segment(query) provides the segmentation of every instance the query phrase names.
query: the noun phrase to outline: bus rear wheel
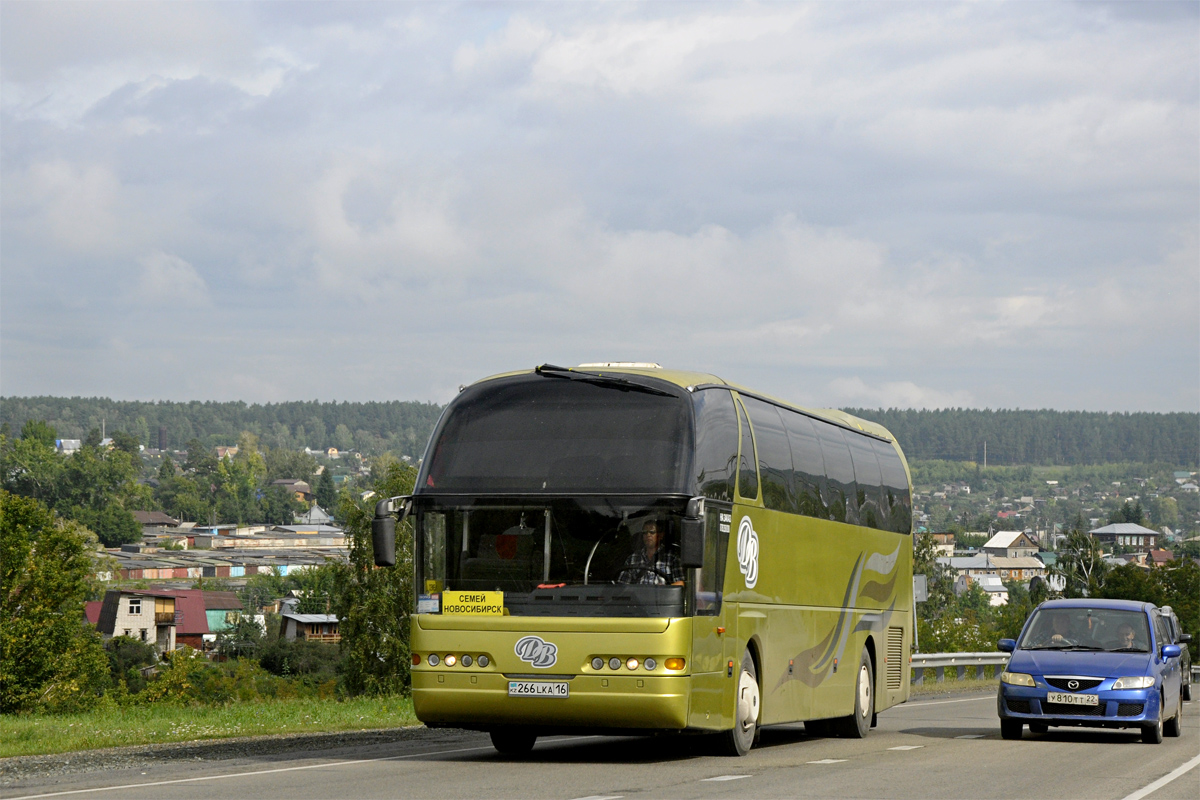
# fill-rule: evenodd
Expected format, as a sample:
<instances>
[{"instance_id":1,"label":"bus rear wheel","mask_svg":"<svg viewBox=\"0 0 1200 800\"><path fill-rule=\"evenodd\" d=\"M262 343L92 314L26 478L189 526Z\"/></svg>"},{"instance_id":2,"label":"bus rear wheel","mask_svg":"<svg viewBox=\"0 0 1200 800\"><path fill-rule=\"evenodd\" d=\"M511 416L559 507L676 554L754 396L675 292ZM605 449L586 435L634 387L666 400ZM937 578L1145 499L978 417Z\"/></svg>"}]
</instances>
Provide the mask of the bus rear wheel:
<instances>
[{"instance_id":1,"label":"bus rear wheel","mask_svg":"<svg viewBox=\"0 0 1200 800\"><path fill-rule=\"evenodd\" d=\"M848 738L865 738L869 731L874 711L874 683L873 668L868 650L864 647L861 654L859 670L856 677L854 710L852 715L835 720L839 735Z\"/></svg>"},{"instance_id":2,"label":"bus rear wheel","mask_svg":"<svg viewBox=\"0 0 1200 800\"><path fill-rule=\"evenodd\" d=\"M761 701L753 658L748 650L743 654L738 680L733 729L719 733L720 750L723 754L731 756L743 756L749 752L755 741Z\"/></svg>"},{"instance_id":3,"label":"bus rear wheel","mask_svg":"<svg viewBox=\"0 0 1200 800\"><path fill-rule=\"evenodd\" d=\"M491 742L496 750L503 755L515 756L527 754L531 751L538 737L535 732L519 728L499 728L490 731Z\"/></svg>"}]
</instances>

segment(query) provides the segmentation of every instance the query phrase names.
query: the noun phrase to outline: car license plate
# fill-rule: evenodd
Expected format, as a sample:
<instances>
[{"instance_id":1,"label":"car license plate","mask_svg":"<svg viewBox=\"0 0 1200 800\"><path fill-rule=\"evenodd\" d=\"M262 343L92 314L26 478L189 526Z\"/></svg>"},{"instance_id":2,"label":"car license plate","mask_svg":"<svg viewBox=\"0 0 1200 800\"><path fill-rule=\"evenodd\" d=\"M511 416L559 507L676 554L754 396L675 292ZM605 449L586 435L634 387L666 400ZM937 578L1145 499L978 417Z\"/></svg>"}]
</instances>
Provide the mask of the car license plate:
<instances>
[{"instance_id":1,"label":"car license plate","mask_svg":"<svg viewBox=\"0 0 1200 800\"><path fill-rule=\"evenodd\" d=\"M532 697L565 698L569 697L569 684L565 682L521 681L510 681L508 687L508 696L513 697Z\"/></svg>"},{"instance_id":2,"label":"car license plate","mask_svg":"<svg viewBox=\"0 0 1200 800\"><path fill-rule=\"evenodd\" d=\"M1051 692L1047 694L1047 702L1052 703L1071 705L1092 706L1096 706L1100 703L1098 695L1090 694L1061 693Z\"/></svg>"}]
</instances>

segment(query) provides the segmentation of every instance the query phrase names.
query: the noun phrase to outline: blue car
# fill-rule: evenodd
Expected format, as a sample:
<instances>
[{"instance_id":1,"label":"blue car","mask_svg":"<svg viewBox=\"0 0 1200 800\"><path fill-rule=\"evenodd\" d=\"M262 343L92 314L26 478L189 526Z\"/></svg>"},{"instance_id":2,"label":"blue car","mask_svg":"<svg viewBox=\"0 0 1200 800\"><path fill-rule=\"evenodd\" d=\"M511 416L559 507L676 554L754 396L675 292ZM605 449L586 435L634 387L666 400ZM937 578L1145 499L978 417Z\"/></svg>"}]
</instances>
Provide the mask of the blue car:
<instances>
[{"instance_id":1,"label":"blue car","mask_svg":"<svg viewBox=\"0 0 1200 800\"><path fill-rule=\"evenodd\" d=\"M1033 733L1044 733L1052 726L1072 726L1140 729L1143 742L1160 743L1164 735L1180 736L1183 710L1181 648L1172 642L1169 627L1160 610L1148 602L1084 599L1046 601L1031 614L1017 640L1004 639L999 642L999 650L1013 653L1001 678L998 694L998 709L1003 739L1019 739L1026 724Z\"/></svg>"}]
</instances>

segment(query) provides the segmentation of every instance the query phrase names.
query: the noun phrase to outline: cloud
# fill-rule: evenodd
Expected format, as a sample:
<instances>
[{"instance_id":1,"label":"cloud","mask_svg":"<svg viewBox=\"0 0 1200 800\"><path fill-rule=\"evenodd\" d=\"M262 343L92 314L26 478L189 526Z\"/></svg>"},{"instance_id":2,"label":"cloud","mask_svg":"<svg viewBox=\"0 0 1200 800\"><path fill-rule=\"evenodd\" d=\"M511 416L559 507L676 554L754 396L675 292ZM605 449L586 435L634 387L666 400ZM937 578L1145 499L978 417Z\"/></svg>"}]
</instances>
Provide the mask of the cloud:
<instances>
[{"instance_id":1,"label":"cloud","mask_svg":"<svg viewBox=\"0 0 1200 800\"><path fill-rule=\"evenodd\" d=\"M172 307L192 307L209 304L209 295L206 283L191 264L177 256L162 252L153 252L138 260L142 268L138 290L139 299L144 303Z\"/></svg>"},{"instance_id":2,"label":"cloud","mask_svg":"<svg viewBox=\"0 0 1200 800\"><path fill-rule=\"evenodd\" d=\"M975 400L970 392L961 390L948 392L917 385L911 381L893 382L871 385L857 377L838 378L829 383L829 393L832 403L838 407L935 409L975 406Z\"/></svg>"}]
</instances>

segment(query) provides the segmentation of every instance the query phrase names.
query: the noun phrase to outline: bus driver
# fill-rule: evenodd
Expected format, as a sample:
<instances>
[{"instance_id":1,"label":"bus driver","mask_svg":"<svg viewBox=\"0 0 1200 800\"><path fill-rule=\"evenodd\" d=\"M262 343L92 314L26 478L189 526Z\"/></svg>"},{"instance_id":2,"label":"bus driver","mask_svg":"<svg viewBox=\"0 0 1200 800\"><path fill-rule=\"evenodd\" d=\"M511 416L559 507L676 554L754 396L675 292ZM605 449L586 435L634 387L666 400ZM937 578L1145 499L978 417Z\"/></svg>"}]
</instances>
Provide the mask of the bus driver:
<instances>
[{"instance_id":1,"label":"bus driver","mask_svg":"<svg viewBox=\"0 0 1200 800\"><path fill-rule=\"evenodd\" d=\"M682 585L684 576L678 556L661 545L665 536L665 526L656 518L649 518L644 523L642 529L642 544L626 560L618 579L618 583L648 585Z\"/></svg>"}]
</instances>

